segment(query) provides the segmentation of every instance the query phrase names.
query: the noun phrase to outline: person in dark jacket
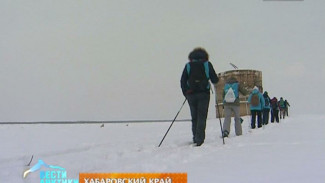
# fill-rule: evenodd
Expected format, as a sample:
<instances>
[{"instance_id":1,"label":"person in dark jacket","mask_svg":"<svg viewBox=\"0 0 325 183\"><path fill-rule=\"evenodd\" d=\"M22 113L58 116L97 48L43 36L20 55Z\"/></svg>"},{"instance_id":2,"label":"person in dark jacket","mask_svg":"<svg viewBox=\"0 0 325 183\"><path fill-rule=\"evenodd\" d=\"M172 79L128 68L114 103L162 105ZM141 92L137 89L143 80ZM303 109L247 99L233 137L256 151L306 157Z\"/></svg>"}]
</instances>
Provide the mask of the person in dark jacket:
<instances>
[{"instance_id":1,"label":"person in dark jacket","mask_svg":"<svg viewBox=\"0 0 325 183\"><path fill-rule=\"evenodd\" d=\"M184 95L188 101L190 109L192 120L192 124L193 142L198 146L200 146L204 143L205 137L206 121L208 112L210 97L210 85L209 80L215 85L219 80L213 66L209 60L209 56L206 50L202 48L196 48L188 55L189 62L186 64L181 77L181 88ZM202 78L198 79L198 77L203 75L206 78Z\"/></svg>"},{"instance_id":2,"label":"person in dark jacket","mask_svg":"<svg viewBox=\"0 0 325 183\"><path fill-rule=\"evenodd\" d=\"M280 119L283 119L281 118L285 119L285 102L283 98L281 96L280 98L280 102L279 100L278 104L280 111Z\"/></svg>"},{"instance_id":3,"label":"person in dark jacket","mask_svg":"<svg viewBox=\"0 0 325 183\"><path fill-rule=\"evenodd\" d=\"M270 102L271 104L271 123L275 123L274 122L275 119L278 124L279 122L279 108L278 101L276 97L273 97Z\"/></svg>"},{"instance_id":4,"label":"person in dark jacket","mask_svg":"<svg viewBox=\"0 0 325 183\"><path fill-rule=\"evenodd\" d=\"M266 90L263 94L263 96L265 101L265 105L263 111L263 124L266 125L268 124L269 120L269 115L271 107L270 104L270 100L271 100L269 96L268 97L268 93Z\"/></svg>"},{"instance_id":5,"label":"person in dark jacket","mask_svg":"<svg viewBox=\"0 0 325 183\"><path fill-rule=\"evenodd\" d=\"M290 106L289 102L286 100L285 101L285 112L286 114L284 115L288 116L288 109Z\"/></svg>"}]
</instances>

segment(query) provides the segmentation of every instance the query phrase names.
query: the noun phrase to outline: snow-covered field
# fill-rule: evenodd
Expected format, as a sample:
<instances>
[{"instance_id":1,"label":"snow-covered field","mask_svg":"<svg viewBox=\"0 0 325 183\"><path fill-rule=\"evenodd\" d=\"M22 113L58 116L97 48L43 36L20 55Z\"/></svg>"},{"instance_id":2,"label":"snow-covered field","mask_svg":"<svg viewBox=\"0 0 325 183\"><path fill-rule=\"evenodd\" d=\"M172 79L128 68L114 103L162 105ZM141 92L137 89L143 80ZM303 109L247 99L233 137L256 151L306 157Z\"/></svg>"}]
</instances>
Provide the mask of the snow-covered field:
<instances>
[{"instance_id":1,"label":"snow-covered field","mask_svg":"<svg viewBox=\"0 0 325 183\"><path fill-rule=\"evenodd\" d=\"M35 183L40 182L39 172L30 173L26 179L22 178L23 171L31 167L26 166L33 155L33 166L40 159L49 164L61 166L66 169L70 178L78 178L79 172L174 172L188 172L188 183L225 183L272 183L276 182L283 183L325 183L325 115L300 115L287 118L278 124L270 124L261 129L249 130L249 117L244 117L243 130L243 136L236 137L232 128L230 137L225 139L226 145L221 144L219 119L208 119L205 143L200 147L194 147L190 145L192 137L190 127L190 122L175 122L161 147L157 147L170 124L166 122L126 123L110 123L101 128L101 124L70 124L0 125L0 183L18 183L22 182Z\"/></svg>"}]
</instances>

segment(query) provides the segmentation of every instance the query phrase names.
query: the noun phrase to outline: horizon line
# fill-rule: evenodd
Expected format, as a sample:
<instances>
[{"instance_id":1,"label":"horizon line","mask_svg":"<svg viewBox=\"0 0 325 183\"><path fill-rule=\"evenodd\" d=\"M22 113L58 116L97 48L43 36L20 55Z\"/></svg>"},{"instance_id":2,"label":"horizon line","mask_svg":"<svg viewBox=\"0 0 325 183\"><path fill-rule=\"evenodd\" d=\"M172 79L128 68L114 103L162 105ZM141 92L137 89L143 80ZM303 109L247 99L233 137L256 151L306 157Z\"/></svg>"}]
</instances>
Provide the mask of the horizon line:
<instances>
[{"instance_id":1,"label":"horizon line","mask_svg":"<svg viewBox=\"0 0 325 183\"><path fill-rule=\"evenodd\" d=\"M0 122L0 125L4 125L25 124L93 124L112 123L132 123L151 122L170 122L173 120L156 120L153 119L149 120L112 120L108 121L106 120L100 121L102 120L90 121L83 120L77 121L29 121L23 122L25 121L7 122ZM191 121L191 119L180 119L175 121L183 122L186 121Z\"/></svg>"}]
</instances>

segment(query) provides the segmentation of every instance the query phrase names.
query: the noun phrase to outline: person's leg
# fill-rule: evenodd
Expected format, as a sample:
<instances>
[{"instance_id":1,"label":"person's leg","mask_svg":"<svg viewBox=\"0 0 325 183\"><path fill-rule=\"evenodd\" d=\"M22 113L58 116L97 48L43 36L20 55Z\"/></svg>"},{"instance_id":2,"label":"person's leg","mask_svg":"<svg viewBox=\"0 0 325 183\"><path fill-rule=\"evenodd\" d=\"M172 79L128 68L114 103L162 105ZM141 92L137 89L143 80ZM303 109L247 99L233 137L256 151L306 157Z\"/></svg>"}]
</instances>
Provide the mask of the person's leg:
<instances>
[{"instance_id":1,"label":"person's leg","mask_svg":"<svg viewBox=\"0 0 325 183\"><path fill-rule=\"evenodd\" d=\"M242 135L242 127L240 119L240 106L233 106L232 108L234 112L235 116L235 132L237 136Z\"/></svg>"},{"instance_id":2,"label":"person's leg","mask_svg":"<svg viewBox=\"0 0 325 183\"><path fill-rule=\"evenodd\" d=\"M256 126L256 110L251 110L251 118L252 116L251 121L251 127L253 130Z\"/></svg>"},{"instance_id":3,"label":"person's leg","mask_svg":"<svg viewBox=\"0 0 325 183\"><path fill-rule=\"evenodd\" d=\"M198 106L197 111L198 113L196 133L196 142L199 147L204 141L205 139L206 119L207 119L209 105L210 95L206 93L202 93L198 94Z\"/></svg>"},{"instance_id":4,"label":"person's leg","mask_svg":"<svg viewBox=\"0 0 325 183\"><path fill-rule=\"evenodd\" d=\"M263 125L264 125L268 124L266 123L268 115L267 117L267 109L265 109L263 110L262 121Z\"/></svg>"},{"instance_id":5,"label":"person's leg","mask_svg":"<svg viewBox=\"0 0 325 183\"><path fill-rule=\"evenodd\" d=\"M270 109L266 109L265 116L266 121L265 122L266 126L268 124L269 120Z\"/></svg>"},{"instance_id":6,"label":"person's leg","mask_svg":"<svg viewBox=\"0 0 325 183\"><path fill-rule=\"evenodd\" d=\"M258 124L258 128L261 128L262 126L262 114L261 110L258 110L256 111L258 120L257 119Z\"/></svg>"},{"instance_id":7,"label":"person's leg","mask_svg":"<svg viewBox=\"0 0 325 183\"><path fill-rule=\"evenodd\" d=\"M283 119L285 118L286 114L285 109L282 109L282 113Z\"/></svg>"},{"instance_id":8,"label":"person's leg","mask_svg":"<svg viewBox=\"0 0 325 183\"><path fill-rule=\"evenodd\" d=\"M225 117L223 127L223 134L221 134L225 137L227 137L230 132L231 117L232 111L230 106L226 105L224 107L224 111Z\"/></svg>"},{"instance_id":9,"label":"person's leg","mask_svg":"<svg viewBox=\"0 0 325 183\"><path fill-rule=\"evenodd\" d=\"M271 111L271 123L274 123L275 112L272 108Z\"/></svg>"},{"instance_id":10,"label":"person's leg","mask_svg":"<svg viewBox=\"0 0 325 183\"><path fill-rule=\"evenodd\" d=\"M275 110L275 116L276 122L280 123L279 122L279 110Z\"/></svg>"},{"instance_id":11,"label":"person's leg","mask_svg":"<svg viewBox=\"0 0 325 183\"><path fill-rule=\"evenodd\" d=\"M198 103L197 98L195 94L191 94L193 95L188 95L187 98L190 109L192 121L192 130L193 138L193 142L196 143L196 132L198 116L197 117L198 111Z\"/></svg>"}]
</instances>

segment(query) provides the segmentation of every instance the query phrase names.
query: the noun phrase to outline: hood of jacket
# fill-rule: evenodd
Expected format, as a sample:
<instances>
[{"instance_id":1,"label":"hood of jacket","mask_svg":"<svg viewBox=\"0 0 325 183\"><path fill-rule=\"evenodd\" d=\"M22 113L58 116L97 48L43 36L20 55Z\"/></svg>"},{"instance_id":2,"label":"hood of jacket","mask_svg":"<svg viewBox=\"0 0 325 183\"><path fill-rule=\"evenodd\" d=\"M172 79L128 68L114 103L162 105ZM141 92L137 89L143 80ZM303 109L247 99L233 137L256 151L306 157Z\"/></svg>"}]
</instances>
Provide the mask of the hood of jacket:
<instances>
[{"instance_id":1,"label":"hood of jacket","mask_svg":"<svg viewBox=\"0 0 325 183\"><path fill-rule=\"evenodd\" d=\"M235 77L231 77L227 79L226 83L228 83L232 84L238 82L238 81Z\"/></svg>"},{"instance_id":2,"label":"hood of jacket","mask_svg":"<svg viewBox=\"0 0 325 183\"><path fill-rule=\"evenodd\" d=\"M260 92L259 91L258 89L253 89L252 94L256 94Z\"/></svg>"},{"instance_id":3,"label":"hood of jacket","mask_svg":"<svg viewBox=\"0 0 325 183\"><path fill-rule=\"evenodd\" d=\"M263 96L265 97L263 98L268 98L269 97L267 92L264 92Z\"/></svg>"}]
</instances>

